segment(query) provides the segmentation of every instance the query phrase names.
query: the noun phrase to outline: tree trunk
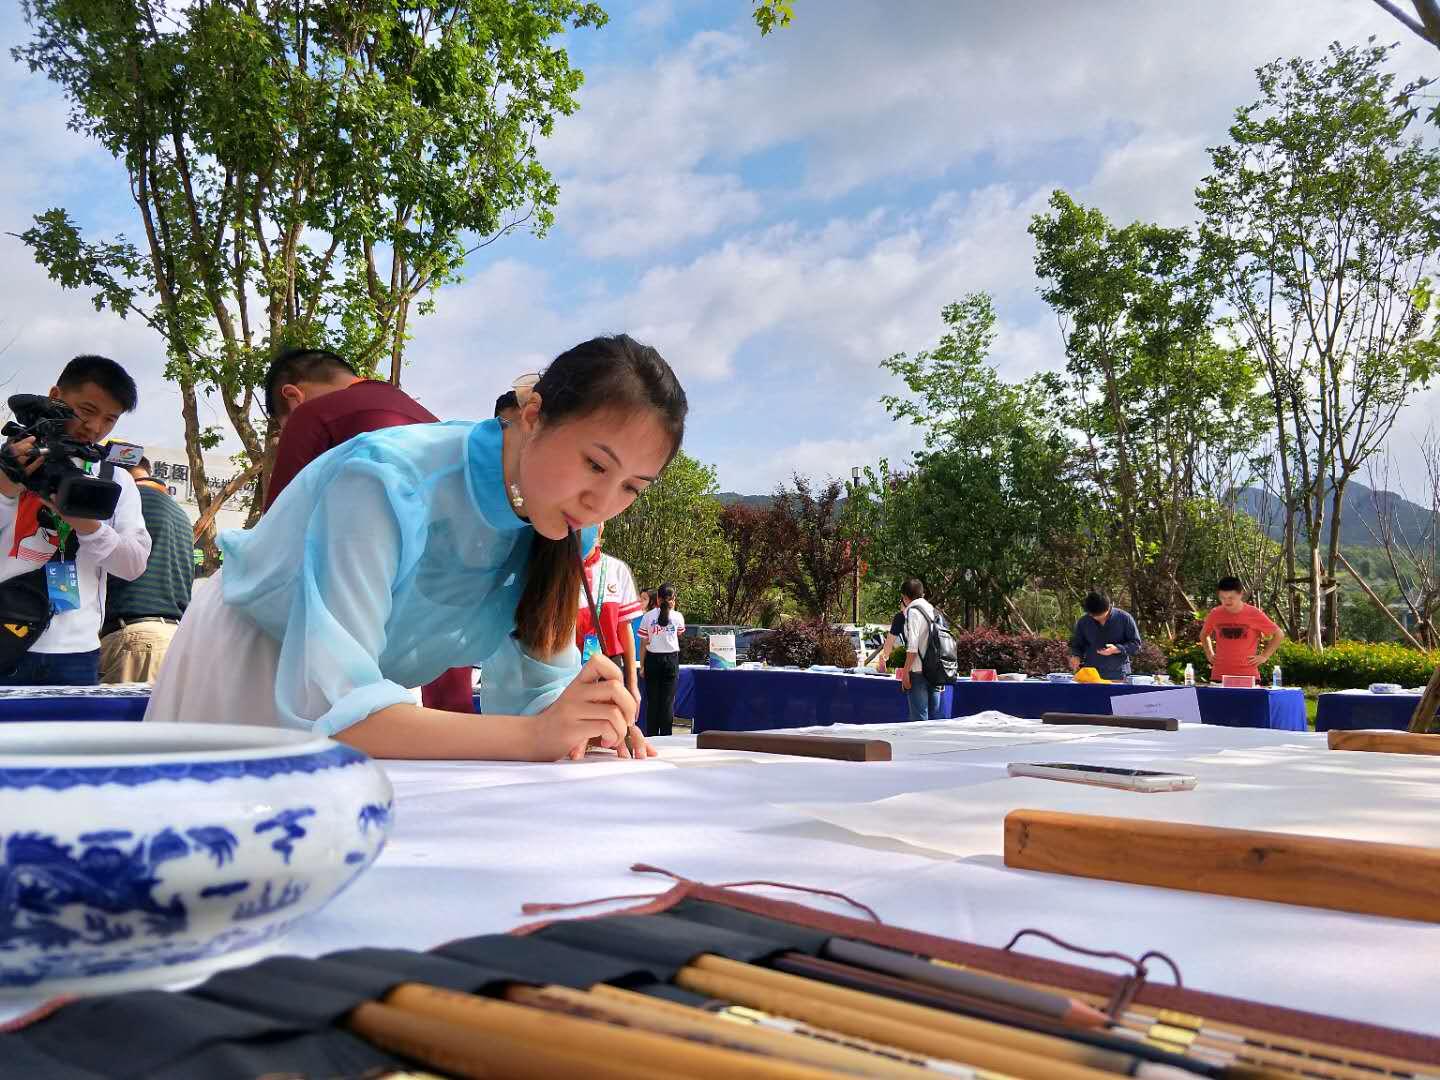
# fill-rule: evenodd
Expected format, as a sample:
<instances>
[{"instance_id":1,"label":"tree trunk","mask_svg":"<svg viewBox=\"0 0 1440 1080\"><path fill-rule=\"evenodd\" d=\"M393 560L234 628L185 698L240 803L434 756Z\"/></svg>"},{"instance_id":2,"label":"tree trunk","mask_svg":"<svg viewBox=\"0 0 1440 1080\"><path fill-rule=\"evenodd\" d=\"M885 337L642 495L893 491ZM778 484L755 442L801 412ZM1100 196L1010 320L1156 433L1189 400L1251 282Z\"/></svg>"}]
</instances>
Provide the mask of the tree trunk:
<instances>
[{"instance_id":1,"label":"tree trunk","mask_svg":"<svg viewBox=\"0 0 1440 1080\"><path fill-rule=\"evenodd\" d=\"M1324 583L1327 589L1325 610L1326 616L1326 636L1330 645L1340 641L1340 599L1337 580L1341 554L1341 530L1343 515L1344 498L1350 475L1344 474L1334 481L1329 534L1327 569Z\"/></svg>"},{"instance_id":2,"label":"tree trunk","mask_svg":"<svg viewBox=\"0 0 1440 1080\"><path fill-rule=\"evenodd\" d=\"M215 514L210 511L210 505L215 501L210 495L210 482L205 475L205 462L200 445L200 411L195 399L195 384L188 379L180 379L180 414L185 418L185 455L190 461L190 487L195 493L195 503L200 509L200 519L206 523L205 528L195 534L195 546L199 548L204 558L201 569L206 574L214 573L220 566L220 549L215 546Z\"/></svg>"}]
</instances>

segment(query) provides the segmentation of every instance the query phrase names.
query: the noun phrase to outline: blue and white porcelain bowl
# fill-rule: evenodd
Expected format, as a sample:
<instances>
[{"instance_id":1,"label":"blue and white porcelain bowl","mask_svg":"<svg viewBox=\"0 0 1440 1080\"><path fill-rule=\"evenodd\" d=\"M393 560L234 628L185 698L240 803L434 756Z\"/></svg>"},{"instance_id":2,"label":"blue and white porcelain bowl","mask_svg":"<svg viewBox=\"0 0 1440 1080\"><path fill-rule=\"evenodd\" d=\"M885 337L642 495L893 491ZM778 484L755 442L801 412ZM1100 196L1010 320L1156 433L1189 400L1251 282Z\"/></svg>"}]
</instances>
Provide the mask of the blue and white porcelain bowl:
<instances>
[{"instance_id":1,"label":"blue and white porcelain bowl","mask_svg":"<svg viewBox=\"0 0 1440 1080\"><path fill-rule=\"evenodd\" d=\"M309 733L255 726L64 722L0 724L0 995L21 996L100 992L181 981L255 954L297 920L323 907L374 861L389 835L393 793L383 769L358 750Z\"/></svg>"}]
</instances>

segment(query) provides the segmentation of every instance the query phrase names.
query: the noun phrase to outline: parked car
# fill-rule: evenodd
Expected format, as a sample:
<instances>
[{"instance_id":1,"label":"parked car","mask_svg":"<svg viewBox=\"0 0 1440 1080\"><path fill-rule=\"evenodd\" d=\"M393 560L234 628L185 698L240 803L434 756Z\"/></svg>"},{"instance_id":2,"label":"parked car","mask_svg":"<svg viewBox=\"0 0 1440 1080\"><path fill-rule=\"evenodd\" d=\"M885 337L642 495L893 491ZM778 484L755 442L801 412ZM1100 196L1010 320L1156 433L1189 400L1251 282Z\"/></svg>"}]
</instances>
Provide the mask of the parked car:
<instances>
[{"instance_id":1,"label":"parked car","mask_svg":"<svg viewBox=\"0 0 1440 1080\"><path fill-rule=\"evenodd\" d=\"M748 662L751 658L751 651L756 644L773 633L773 630L764 628L752 628L736 632L736 663Z\"/></svg>"}]
</instances>

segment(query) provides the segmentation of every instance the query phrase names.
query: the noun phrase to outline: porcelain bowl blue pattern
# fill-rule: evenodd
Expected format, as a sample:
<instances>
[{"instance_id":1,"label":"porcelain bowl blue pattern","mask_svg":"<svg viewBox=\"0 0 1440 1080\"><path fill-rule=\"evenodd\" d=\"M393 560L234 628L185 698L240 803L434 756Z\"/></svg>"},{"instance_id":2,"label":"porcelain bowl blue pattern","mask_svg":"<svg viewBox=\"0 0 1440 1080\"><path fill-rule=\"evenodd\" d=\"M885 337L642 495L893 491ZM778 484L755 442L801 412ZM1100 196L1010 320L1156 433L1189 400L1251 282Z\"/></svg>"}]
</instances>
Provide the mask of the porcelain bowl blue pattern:
<instances>
[{"instance_id":1,"label":"porcelain bowl blue pattern","mask_svg":"<svg viewBox=\"0 0 1440 1080\"><path fill-rule=\"evenodd\" d=\"M177 982L254 957L294 922L322 908L376 859L391 829L393 794L384 770L360 751L306 732L240 725L56 722L0 725L0 995L28 997L98 992Z\"/></svg>"}]
</instances>

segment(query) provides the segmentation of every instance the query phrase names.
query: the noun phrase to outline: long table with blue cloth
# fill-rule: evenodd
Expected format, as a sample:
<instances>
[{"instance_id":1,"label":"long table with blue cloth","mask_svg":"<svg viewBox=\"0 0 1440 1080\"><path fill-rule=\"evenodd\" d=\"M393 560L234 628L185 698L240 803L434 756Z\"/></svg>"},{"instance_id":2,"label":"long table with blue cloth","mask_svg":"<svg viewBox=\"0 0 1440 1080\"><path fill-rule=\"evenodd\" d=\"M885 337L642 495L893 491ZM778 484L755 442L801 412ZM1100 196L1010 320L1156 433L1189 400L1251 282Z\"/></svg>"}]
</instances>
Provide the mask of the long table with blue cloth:
<instances>
[{"instance_id":1,"label":"long table with blue cloth","mask_svg":"<svg viewBox=\"0 0 1440 1080\"><path fill-rule=\"evenodd\" d=\"M1383 729L1408 730L1414 713L1421 700L1422 692L1382 693L1378 694L1367 690L1346 690L1319 695L1317 700L1316 731Z\"/></svg>"},{"instance_id":2,"label":"long table with blue cloth","mask_svg":"<svg viewBox=\"0 0 1440 1080\"><path fill-rule=\"evenodd\" d=\"M892 723L908 719L906 700L893 676L783 669L713 669L685 665L680 671L674 715L693 719L693 731L718 730L747 731L844 723ZM953 718L992 710L1034 719L1048 712L1072 712L1099 715L1113 715L1112 697L1160 691L1166 687L1044 682L963 682L943 690L940 718ZM1296 689L1196 687L1201 719L1206 724L1302 731L1307 728L1303 691Z\"/></svg>"},{"instance_id":3,"label":"long table with blue cloth","mask_svg":"<svg viewBox=\"0 0 1440 1080\"><path fill-rule=\"evenodd\" d=\"M834 724L894 723L908 719L906 699L893 676L825 670L765 669L711 669L701 666L680 667L674 715L692 720L694 731L717 730L749 731ZM1115 713L1112 697L1155 691L1156 687L1040 682L961 682L942 691L939 719L993 711L1034 719L1049 711L1103 715ZM141 721L149 698L149 686L135 684L93 687L0 687L0 723L30 721ZM1197 695L1202 721L1207 724L1303 731L1307 728L1302 691L1198 687ZM1322 695L1317 727L1407 727L1417 698L1411 695L1336 695ZM645 685L642 679L641 727L645 730ZM476 710L481 712L481 698L476 694ZM1340 713L1349 706L1347 723ZM1375 710L1389 709L1383 717Z\"/></svg>"}]
</instances>

